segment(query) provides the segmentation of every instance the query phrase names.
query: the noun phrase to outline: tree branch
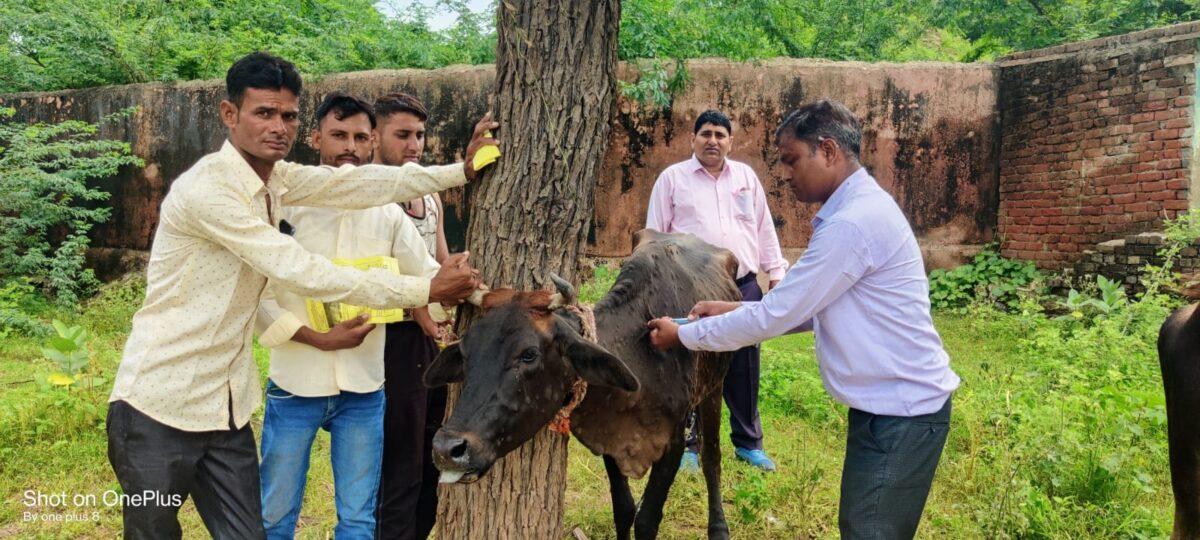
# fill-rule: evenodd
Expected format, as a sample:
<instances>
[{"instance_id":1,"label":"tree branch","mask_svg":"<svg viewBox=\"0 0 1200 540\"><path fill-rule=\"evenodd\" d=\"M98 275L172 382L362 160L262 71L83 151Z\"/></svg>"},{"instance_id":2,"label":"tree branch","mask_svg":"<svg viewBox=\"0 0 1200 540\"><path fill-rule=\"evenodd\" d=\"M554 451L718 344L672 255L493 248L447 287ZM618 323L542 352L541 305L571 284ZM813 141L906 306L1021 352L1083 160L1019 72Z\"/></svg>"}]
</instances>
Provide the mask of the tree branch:
<instances>
[{"instance_id":1,"label":"tree branch","mask_svg":"<svg viewBox=\"0 0 1200 540\"><path fill-rule=\"evenodd\" d=\"M1044 10L1040 5L1037 0L1027 0L1030 5L1035 9L1040 16L1045 17L1047 16Z\"/></svg>"}]
</instances>

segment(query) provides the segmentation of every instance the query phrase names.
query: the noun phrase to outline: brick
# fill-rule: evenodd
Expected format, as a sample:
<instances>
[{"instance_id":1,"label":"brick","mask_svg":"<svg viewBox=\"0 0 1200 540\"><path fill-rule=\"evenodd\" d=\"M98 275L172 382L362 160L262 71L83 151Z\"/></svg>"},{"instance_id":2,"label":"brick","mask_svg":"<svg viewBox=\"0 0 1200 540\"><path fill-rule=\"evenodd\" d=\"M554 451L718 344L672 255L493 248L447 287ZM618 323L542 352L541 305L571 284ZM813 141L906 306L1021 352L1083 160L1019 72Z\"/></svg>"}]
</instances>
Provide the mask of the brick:
<instances>
[{"instance_id":1,"label":"brick","mask_svg":"<svg viewBox=\"0 0 1200 540\"><path fill-rule=\"evenodd\" d=\"M1177 108L1173 109L1162 110L1153 112L1153 121L1159 121L1172 120L1182 118L1186 118L1186 111L1182 109ZM1180 126L1184 128L1188 126Z\"/></svg>"},{"instance_id":2,"label":"brick","mask_svg":"<svg viewBox=\"0 0 1200 540\"><path fill-rule=\"evenodd\" d=\"M1142 111L1159 111L1168 109L1169 105L1167 101L1163 100L1164 101L1146 101L1142 106Z\"/></svg>"},{"instance_id":3,"label":"brick","mask_svg":"<svg viewBox=\"0 0 1200 540\"><path fill-rule=\"evenodd\" d=\"M1166 121L1163 127L1167 129L1187 128L1191 127L1191 121L1186 118L1177 118Z\"/></svg>"},{"instance_id":4,"label":"brick","mask_svg":"<svg viewBox=\"0 0 1200 540\"><path fill-rule=\"evenodd\" d=\"M1182 134L1183 130L1179 129L1160 129L1155 131L1153 137L1154 140L1160 140L1173 139L1177 138Z\"/></svg>"}]
</instances>

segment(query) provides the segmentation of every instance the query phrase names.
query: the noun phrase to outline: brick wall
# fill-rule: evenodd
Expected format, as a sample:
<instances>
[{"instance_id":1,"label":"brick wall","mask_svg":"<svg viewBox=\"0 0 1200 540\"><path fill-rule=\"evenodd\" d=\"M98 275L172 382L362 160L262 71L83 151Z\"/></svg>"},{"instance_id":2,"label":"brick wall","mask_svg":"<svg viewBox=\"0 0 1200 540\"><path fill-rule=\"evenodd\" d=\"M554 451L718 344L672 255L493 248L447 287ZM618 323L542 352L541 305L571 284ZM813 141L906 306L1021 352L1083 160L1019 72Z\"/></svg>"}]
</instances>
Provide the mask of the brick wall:
<instances>
[{"instance_id":1,"label":"brick wall","mask_svg":"<svg viewBox=\"0 0 1200 540\"><path fill-rule=\"evenodd\" d=\"M1159 228L1163 219L1188 209L1191 190L1192 126L1195 89L1195 64L1200 23L1184 24L1017 54L998 61L1000 134L998 227L1004 256L1036 261L1041 268L1067 268L1101 242Z\"/></svg>"}]
</instances>

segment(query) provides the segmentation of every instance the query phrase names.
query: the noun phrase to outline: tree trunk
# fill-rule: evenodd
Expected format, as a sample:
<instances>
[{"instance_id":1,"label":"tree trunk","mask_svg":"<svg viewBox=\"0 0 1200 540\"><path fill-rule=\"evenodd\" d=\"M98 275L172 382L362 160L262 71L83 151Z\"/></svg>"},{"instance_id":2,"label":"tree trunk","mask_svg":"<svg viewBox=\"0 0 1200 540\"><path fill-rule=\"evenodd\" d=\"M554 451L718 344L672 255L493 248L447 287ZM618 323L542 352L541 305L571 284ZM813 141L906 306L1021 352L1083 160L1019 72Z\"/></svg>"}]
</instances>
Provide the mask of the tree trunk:
<instances>
[{"instance_id":1,"label":"tree trunk","mask_svg":"<svg viewBox=\"0 0 1200 540\"><path fill-rule=\"evenodd\" d=\"M497 19L498 41L494 108L503 157L470 188L471 217L466 240L472 261L491 287L539 288L548 283L547 273L553 271L575 283L593 213L593 194L608 139L616 98L616 51L620 14L620 0L566 1L500 0ZM566 469L567 438L544 429L529 442L497 462L491 471L474 485L441 486L438 521L440 539L508 538L519 539L561 538ZM458 389L452 387L450 411ZM469 323L469 312L459 325Z\"/></svg>"}]
</instances>

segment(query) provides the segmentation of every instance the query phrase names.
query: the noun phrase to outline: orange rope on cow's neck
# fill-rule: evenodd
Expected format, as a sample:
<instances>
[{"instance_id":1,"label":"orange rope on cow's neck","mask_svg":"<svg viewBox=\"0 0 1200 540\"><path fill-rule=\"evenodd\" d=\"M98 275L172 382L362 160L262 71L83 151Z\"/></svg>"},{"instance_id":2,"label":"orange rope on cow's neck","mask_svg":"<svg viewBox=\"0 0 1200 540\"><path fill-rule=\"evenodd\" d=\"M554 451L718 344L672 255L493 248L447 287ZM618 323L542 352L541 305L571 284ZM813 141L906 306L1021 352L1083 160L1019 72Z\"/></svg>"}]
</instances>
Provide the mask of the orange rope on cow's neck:
<instances>
[{"instance_id":1,"label":"orange rope on cow's neck","mask_svg":"<svg viewBox=\"0 0 1200 540\"><path fill-rule=\"evenodd\" d=\"M587 382L582 378L578 376L572 385L572 399L555 414L548 427L552 431L565 435L570 435L570 416L573 411L583 400L587 390ZM590 306L568 305L563 308L571 311L581 317L582 337L593 343L598 341L594 314Z\"/></svg>"}]
</instances>

